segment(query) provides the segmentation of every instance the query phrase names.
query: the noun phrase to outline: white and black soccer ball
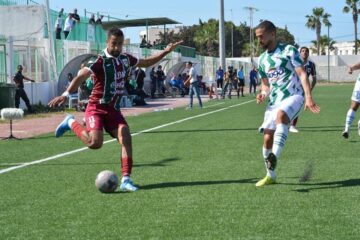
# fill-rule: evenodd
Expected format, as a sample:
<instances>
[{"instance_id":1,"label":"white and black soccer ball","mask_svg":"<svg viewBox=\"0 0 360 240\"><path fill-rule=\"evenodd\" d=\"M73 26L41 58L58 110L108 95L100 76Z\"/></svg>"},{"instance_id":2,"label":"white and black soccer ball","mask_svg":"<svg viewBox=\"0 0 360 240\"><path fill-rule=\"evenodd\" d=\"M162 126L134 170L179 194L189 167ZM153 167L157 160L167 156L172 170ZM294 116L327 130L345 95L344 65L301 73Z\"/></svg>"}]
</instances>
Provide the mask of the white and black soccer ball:
<instances>
[{"instance_id":1,"label":"white and black soccer ball","mask_svg":"<svg viewBox=\"0 0 360 240\"><path fill-rule=\"evenodd\" d=\"M119 182L117 175L113 172L109 170L103 170L105 171L101 171L97 176L95 181L95 185L98 190L103 193L111 193L115 191L117 189Z\"/></svg>"}]
</instances>

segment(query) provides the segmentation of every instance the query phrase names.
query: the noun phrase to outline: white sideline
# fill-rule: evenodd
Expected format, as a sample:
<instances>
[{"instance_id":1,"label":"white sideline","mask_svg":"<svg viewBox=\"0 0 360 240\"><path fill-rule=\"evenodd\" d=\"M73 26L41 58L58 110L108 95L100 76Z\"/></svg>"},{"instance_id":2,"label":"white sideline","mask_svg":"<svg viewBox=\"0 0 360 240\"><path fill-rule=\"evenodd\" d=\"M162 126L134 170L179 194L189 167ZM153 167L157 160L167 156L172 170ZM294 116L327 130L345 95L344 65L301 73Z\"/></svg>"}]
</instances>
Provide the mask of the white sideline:
<instances>
[{"instance_id":1,"label":"white sideline","mask_svg":"<svg viewBox=\"0 0 360 240\"><path fill-rule=\"evenodd\" d=\"M215 113L246 104L255 101L255 100L256 99L237 104L226 107L209 112L186 118L176 121L161 125L148 129L144 130L131 134L131 136L135 136L148 132L172 125L184 122L196 118L201 117ZM83 151L88 149L88 147L83 147L78 149L77 149L67 152L59 154L46 158L26 163L23 163L19 165L8 168L7 168L0 170L0 174L6 173L12 171L29 166L37 164L56 159L62 157L66 156L79 152ZM111 142L116 141L116 139L112 139L107 141L106 141L102 144L106 144Z\"/></svg>"}]
</instances>

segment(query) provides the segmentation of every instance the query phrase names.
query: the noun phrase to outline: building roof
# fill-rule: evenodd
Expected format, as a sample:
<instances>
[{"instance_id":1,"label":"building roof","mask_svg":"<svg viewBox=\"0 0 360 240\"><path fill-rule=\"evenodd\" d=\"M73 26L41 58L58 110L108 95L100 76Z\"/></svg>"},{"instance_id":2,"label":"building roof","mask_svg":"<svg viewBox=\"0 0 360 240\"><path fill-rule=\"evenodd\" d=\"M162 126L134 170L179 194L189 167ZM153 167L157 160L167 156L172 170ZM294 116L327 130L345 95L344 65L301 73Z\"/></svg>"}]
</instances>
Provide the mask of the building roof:
<instances>
[{"instance_id":1,"label":"building roof","mask_svg":"<svg viewBox=\"0 0 360 240\"><path fill-rule=\"evenodd\" d=\"M103 27L105 30L109 29L113 27L123 28L130 27L152 26L160 25L173 24L180 24L180 23L174 20L164 17L162 18L147 18L139 19L123 20L104 22L102 23Z\"/></svg>"}]
</instances>

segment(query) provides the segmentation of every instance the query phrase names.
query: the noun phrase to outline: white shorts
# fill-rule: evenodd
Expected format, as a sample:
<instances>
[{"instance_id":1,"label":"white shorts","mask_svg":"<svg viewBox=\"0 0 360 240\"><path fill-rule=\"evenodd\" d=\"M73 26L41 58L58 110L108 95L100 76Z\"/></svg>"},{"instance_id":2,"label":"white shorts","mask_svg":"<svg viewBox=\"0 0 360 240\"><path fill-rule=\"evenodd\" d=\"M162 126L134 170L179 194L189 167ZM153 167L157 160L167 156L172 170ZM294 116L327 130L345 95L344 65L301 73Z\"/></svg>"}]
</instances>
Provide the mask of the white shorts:
<instances>
[{"instance_id":1,"label":"white shorts","mask_svg":"<svg viewBox=\"0 0 360 240\"><path fill-rule=\"evenodd\" d=\"M360 79L359 81L360 76L360 74L358 78L356 81L353 91L351 99L353 101L360 103Z\"/></svg>"},{"instance_id":2,"label":"white shorts","mask_svg":"<svg viewBox=\"0 0 360 240\"><path fill-rule=\"evenodd\" d=\"M300 95L294 95L287 98L278 104L277 105L269 106L266 109L263 122L259 129L260 133L261 132L265 129L275 130L276 128L276 120L278 111L281 110L285 112L291 121L296 118L299 114L304 104L304 97Z\"/></svg>"}]
</instances>

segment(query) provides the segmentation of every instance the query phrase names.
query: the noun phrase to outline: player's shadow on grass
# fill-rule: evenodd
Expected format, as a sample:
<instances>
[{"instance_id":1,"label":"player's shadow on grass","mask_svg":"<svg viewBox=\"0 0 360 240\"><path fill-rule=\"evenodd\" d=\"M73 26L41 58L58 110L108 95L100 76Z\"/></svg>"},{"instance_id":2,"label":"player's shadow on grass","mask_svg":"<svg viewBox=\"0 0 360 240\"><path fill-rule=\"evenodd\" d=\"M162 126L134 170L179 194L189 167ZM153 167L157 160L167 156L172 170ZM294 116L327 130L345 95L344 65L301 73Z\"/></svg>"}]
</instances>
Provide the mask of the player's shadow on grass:
<instances>
[{"instance_id":1,"label":"player's shadow on grass","mask_svg":"<svg viewBox=\"0 0 360 240\"><path fill-rule=\"evenodd\" d=\"M341 133L343 130L343 126L302 126L304 127L299 127L300 131L309 132L337 132Z\"/></svg>"},{"instance_id":2,"label":"player's shadow on grass","mask_svg":"<svg viewBox=\"0 0 360 240\"><path fill-rule=\"evenodd\" d=\"M316 190L329 189L338 188L349 187L353 187L360 186L360 179L347 179L349 180L332 181L328 182L314 183L305 183L293 184L296 185L300 185L307 188L296 189L292 191L294 191L302 193L305 193Z\"/></svg>"},{"instance_id":3,"label":"player's shadow on grass","mask_svg":"<svg viewBox=\"0 0 360 240\"><path fill-rule=\"evenodd\" d=\"M193 129L177 130L173 130L157 131L153 131L145 132L142 134L146 134L171 133L182 133L205 132L218 132L235 131L258 131L258 128L234 128L230 129Z\"/></svg>"},{"instance_id":4,"label":"player's shadow on grass","mask_svg":"<svg viewBox=\"0 0 360 240\"><path fill-rule=\"evenodd\" d=\"M182 158L177 157L173 157L171 158L167 158L160 160L156 162L150 163L141 163L133 164L134 167L162 167L167 166L168 163L172 163L171 162L180 160Z\"/></svg>"},{"instance_id":5,"label":"player's shadow on grass","mask_svg":"<svg viewBox=\"0 0 360 240\"><path fill-rule=\"evenodd\" d=\"M225 184L244 184L251 183L251 184L255 183L258 179L252 178L248 178L250 179L231 180L211 181L201 181L181 182L168 182L158 183L140 186L141 191L142 190L149 190L163 188L187 187L198 186L216 185Z\"/></svg>"}]
</instances>

